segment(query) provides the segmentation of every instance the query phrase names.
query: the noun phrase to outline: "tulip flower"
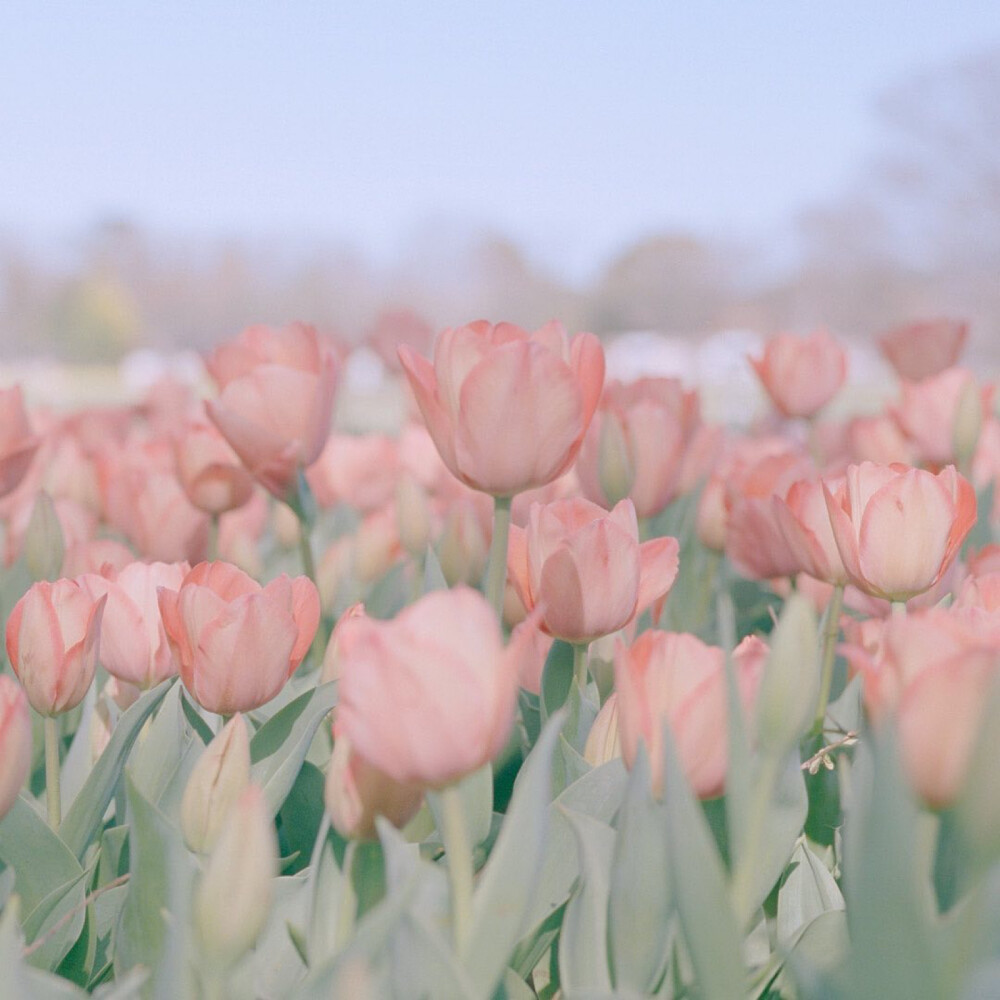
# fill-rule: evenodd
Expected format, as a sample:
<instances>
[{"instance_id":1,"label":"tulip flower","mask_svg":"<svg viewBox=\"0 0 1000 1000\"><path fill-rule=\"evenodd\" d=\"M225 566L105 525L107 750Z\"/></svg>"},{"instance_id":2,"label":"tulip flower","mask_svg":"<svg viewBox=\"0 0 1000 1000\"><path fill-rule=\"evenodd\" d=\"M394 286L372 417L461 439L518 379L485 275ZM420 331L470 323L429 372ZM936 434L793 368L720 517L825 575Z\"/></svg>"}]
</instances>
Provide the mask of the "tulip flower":
<instances>
[{"instance_id":1,"label":"tulip flower","mask_svg":"<svg viewBox=\"0 0 1000 1000\"><path fill-rule=\"evenodd\" d=\"M956 364L963 350L968 334L967 323L946 319L938 319L915 323L893 329L879 338L879 346L883 354L900 376L912 382L933 376Z\"/></svg>"},{"instance_id":2,"label":"tulip flower","mask_svg":"<svg viewBox=\"0 0 1000 1000\"><path fill-rule=\"evenodd\" d=\"M848 579L860 590L872 596L896 602L904 601L931 588L945 574L976 519L976 499L972 485L950 465L937 475L901 465L880 466L867 462L847 467L845 484L836 488L824 482L824 492L834 537Z\"/></svg>"},{"instance_id":3,"label":"tulip flower","mask_svg":"<svg viewBox=\"0 0 1000 1000\"><path fill-rule=\"evenodd\" d=\"M319 597L314 584L305 577L290 578L283 574L263 587L245 573L228 563L200 563L186 575L177 591L159 588L158 597L164 628L179 661L181 678L188 692L204 709L226 715L255 709L277 695L310 648L320 617Z\"/></svg>"},{"instance_id":4,"label":"tulip flower","mask_svg":"<svg viewBox=\"0 0 1000 1000\"><path fill-rule=\"evenodd\" d=\"M284 501L295 497L299 473L318 459L329 435L337 374L336 357L312 327L299 323L280 329L257 326L246 329L236 340L219 347L205 363L222 390L219 398L206 404L208 414L252 475L274 496Z\"/></svg>"},{"instance_id":5,"label":"tulip flower","mask_svg":"<svg viewBox=\"0 0 1000 1000\"><path fill-rule=\"evenodd\" d=\"M75 708L83 699L94 677L106 598L95 599L79 580L61 579L54 582L41 581L33 585L15 605L8 619L6 629L6 647L9 660L25 691L30 704L41 715L51 717Z\"/></svg>"},{"instance_id":6,"label":"tulip flower","mask_svg":"<svg viewBox=\"0 0 1000 1000\"><path fill-rule=\"evenodd\" d=\"M41 443L41 439L31 431L24 405L22 392L19 385L9 389L0 389L0 498L10 493L22 482Z\"/></svg>"},{"instance_id":7,"label":"tulip flower","mask_svg":"<svg viewBox=\"0 0 1000 1000\"><path fill-rule=\"evenodd\" d=\"M447 468L466 485L498 497L507 497L555 480L573 464L600 397L604 374L604 353L594 334L579 334L570 340L561 324L552 322L531 334L511 324L492 325L482 321L442 332L435 343L433 364L404 345L398 353L430 434Z\"/></svg>"},{"instance_id":8,"label":"tulip flower","mask_svg":"<svg viewBox=\"0 0 1000 1000\"><path fill-rule=\"evenodd\" d=\"M177 475L186 496L194 507L209 514L217 515L240 507L250 499L253 491L253 481L236 454L215 426L202 420L187 420L175 437L175 449Z\"/></svg>"},{"instance_id":9,"label":"tulip flower","mask_svg":"<svg viewBox=\"0 0 1000 1000\"><path fill-rule=\"evenodd\" d=\"M765 390L778 411L785 417L812 417L833 398L845 380L847 372L847 360L845 351L827 331L817 331L807 337L783 334L772 337L767 343L762 356L750 360Z\"/></svg>"},{"instance_id":10,"label":"tulip flower","mask_svg":"<svg viewBox=\"0 0 1000 1000\"><path fill-rule=\"evenodd\" d=\"M618 734L625 764L632 767L641 741L649 758L654 794L663 794L663 724L669 724L682 766L695 794L702 798L718 797L724 790L728 759L728 716L724 650L707 645L693 635L650 630L642 633L630 648L620 642L616 648L614 669L618 711ZM737 683L747 716L754 705L768 651L761 641L749 636L732 655Z\"/></svg>"},{"instance_id":11,"label":"tulip flower","mask_svg":"<svg viewBox=\"0 0 1000 1000\"><path fill-rule=\"evenodd\" d=\"M397 783L433 788L444 787L492 760L506 743L514 719L522 643L516 640L504 649L499 623L482 595L463 586L451 590L430 592L387 622L359 616L344 622L338 631L340 684L335 726L336 738L346 735L357 754Z\"/></svg>"},{"instance_id":12,"label":"tulip flower","mask_svg":"<svg viewBox=\"0 0 1000 1000\"><path fill-rule=\"evenodd\" d=\"M187 563L132 563L109 577L91 574L80 579L94 599L107 595L102 624L101 664L112 675L141 689L152 687L178 672L178 665L162 624L157 594L159 588L178 589L191 567Z\"/></svg>"},{"instance_id":13,"label":"tulip flower","mask_svg":"<svg viewBox=\"0 0 1000 1000\"><path fill-rule=\"evenodd\" d=\"M631 500L623 500L610 512L580 497L544 505L533 504L527 530L512 526L509 565L510 576L527 612L543 605L541 628L549 634L579 645L622 628L653 603L667 595L678 570L678 541L672 538L656 538L640 545L635 510Z\"/></svg>"},{"instance_id":14,"label":"tulip flower","mask_svg":"<svg viewBox=\"0 0 1000 1000\"><path fill-rule=\"evenodd\" d=\"M32 757L32 732L27 699L22 688L9 676L0 675L0 820L10 810L29 774Z\"/></svg>"}]
</instances>

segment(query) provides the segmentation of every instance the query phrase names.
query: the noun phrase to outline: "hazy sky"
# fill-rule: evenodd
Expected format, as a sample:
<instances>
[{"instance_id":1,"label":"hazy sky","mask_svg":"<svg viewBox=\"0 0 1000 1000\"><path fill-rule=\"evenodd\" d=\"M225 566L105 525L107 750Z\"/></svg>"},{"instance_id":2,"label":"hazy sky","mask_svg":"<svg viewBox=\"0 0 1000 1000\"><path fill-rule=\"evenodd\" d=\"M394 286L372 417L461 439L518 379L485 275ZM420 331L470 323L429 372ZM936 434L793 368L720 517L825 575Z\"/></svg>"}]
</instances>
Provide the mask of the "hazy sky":
<instances>
[{"instance_id":1,"label":"hazy sky","mask_svg":"<svg viewBox=\"0 0 1000 1000\"><path fill-rule=\"evenodd\" d=\"M645 0L467 0L449 3L396 0L134 2L3 0L0 9L0 230L47 238L81 232L99 218L124 215L161 232L332 237L352 242L381 262L415 250L422 236L458 221L497 228L523 242L535 256L566 274L582 274L632 239L670 226L765 238L797 210L846 188L876 144L878 128L872 109L876 95L909 76L1000 42L1000 4L993 0Z\"/></svg>"}]
</instances>

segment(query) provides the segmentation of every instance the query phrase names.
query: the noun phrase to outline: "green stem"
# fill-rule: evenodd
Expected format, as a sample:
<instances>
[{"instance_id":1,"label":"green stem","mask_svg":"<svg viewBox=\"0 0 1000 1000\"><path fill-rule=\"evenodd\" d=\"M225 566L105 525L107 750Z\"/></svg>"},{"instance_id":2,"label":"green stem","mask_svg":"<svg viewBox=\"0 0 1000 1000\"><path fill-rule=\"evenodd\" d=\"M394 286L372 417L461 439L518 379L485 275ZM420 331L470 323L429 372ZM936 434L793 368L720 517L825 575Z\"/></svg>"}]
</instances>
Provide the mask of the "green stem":
<instances>
[{"instance_id":1,"label":"green stem","mask_svg":"<svg viewBox=\"0 0 1000 1000\"><path fill-rule=\"evenodd\" d=\"M907 613L906 601L892 601L891 604L892 617L906 617Z\"/></svg>"},{"instance_id":2,"label":"green stem","mask_svg":"<svg viewBox=\"0 0 1000 1000\"><path fill-rule=\"evenodd\" d=\"M58 830L61 822L60 773L59 739L58 722L55 717L45 716L44 723L45 767L46 779L46 795L48 822L52 830Z\"/></svg>"},{"instance_id":3,"label":"green stem","mask_svg":"<svg viewBox=\"0 0 1000 1000\"><path fill-rule=\"evenodd\" d=\"M220 516L217 512L210 515L207 554L207 559L210 563L216 561L218 557L218 545L220 521Z\"/></svg>"},{"instance_id":4,"label":"green stem","mask_svg":"<svg viewBox=\"0 0 1000 1000\"><path fill-rule=\"evenodd\" d=\"M585 691L588 680L588 663L589 643L573 643L573 668L575 681L581 692Z\"/></svg>"},{"instance_id":5,"label":"green stem","mask_svg":"<svg viewBox=\"0 0 1000 1000\"><path fill-rule=\"evenodd\" d=\"M335 947L338 952L352 937L355 925L357 904L357 899L353 884L353 871L357 849L357 841L351 839L346 845L342 870L344 880L340 895L335 933Z\"/></svg>"},{"instance_id":6,"label":"green stem","mask_svg":"<svg viewBox=\"0 0 1000 1000\"><path fill-rule=\"evenodd\" d=\"M304 519L299 518L299 545L302 564L304 574L316 584L316 572L310 537L311 532L309 524Z\"/></svg>"},{"instance_id":7,"label":"green stem","mask_svg":"<svg viewBox=\"0 0 1000 1000\"><path fill-rule=\"evenodd\" d=\"M494 512L493 531L486 577L485 592L487 599L496 612L499 621L503 623L503 608L507 566L507 553L512 497L494 497Z\"/></svg>"},{"instance_id":8,"label":"green stem","mask_svg":"<svg viewBox=\"0 0 1000 1000\"><path fill-rule=\"evenodd\" d=\"M473 888L473 859L461 797L457 784L451 784L440 792L442 811L442 835L447 857L451 892L453 937L456 954L460 961L464 959L471 927Z\"/></svg>"},{"instance_id":9,"label":"green stem","mask_svg":"<svg viewBox=\"0 0 1000 1000\"><path fill-rule=\"evenodd\" d=\"M839 624L843 606L844 584L836 584L827 607L822 650L820 696L812 732L817 733L822 730L831 689L837 639L839 635Z\"/></svg>"}]
</instances>

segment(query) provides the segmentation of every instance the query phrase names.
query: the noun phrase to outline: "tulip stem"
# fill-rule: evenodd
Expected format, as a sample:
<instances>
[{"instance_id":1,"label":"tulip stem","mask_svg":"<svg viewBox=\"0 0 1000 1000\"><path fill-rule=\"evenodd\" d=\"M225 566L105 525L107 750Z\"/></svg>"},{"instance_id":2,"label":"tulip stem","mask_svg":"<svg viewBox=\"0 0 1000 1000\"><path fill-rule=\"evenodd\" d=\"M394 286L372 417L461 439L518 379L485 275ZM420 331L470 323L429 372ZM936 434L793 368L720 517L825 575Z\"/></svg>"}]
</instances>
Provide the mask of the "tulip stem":
<instances>
[{"instance_id":1,"label":"tulip stem","mask_svg":"<svg viewBox=\"0 0 1000 1000\"><path fill-rule=\"evenodd\" d=\"M207 550L207 559L210 563L216 561L218 557L218 545L220 521L220 515L217 513L210 514Z\"/></svg>"},{"instance_id":2,"label":"tulip stem","mask_svg":"<svg viewBox=\"0 0 1000 1000\"><path fill-rule=\"evenodd\" d=\"M456 954L461 961L464 957L471 925L473 889L473 859L462 801L457 784L451 784L441 791L442 836L448 861L449 878L451 887L453 937Z\"/></svg>"},{"instance_id":3,"label":"tulip stem","mask_svg":"<svg viewBox=\"0 0 1000 1000\"><path fill-rule=\"evenodd\" d=\"M512 497L495 497L493 528L486 579L485 592L487 599L496 612L499 622L503 622L504 593L506 580L508 540Z\"/></svg>"},{"instance_id":4,"label":"tulip stem","mask_svg":"<svg viewBox=\"0 0 1000 1000\"><path fill-rule=\"evenodd\" d=\"M48 822L52 830L57 830L61 823L60 770L59 740L58 723L56 717L46 716L44 722L45 767L46 779L46 795Z\"/></svg>"},{"instance_id":5,"label":"tulip stem","mask_svg":"<svg viewBox=\"0 0 1000 1000\"><path fill-rule=\"evenodd\" d=\"M581 692L585 691L588 680L588 663L589 643L573 643L573 669L575 681Z\"/></svg>"},{"instance_id":6,"label":"tulip stem","mask_svg":"<svg viewBox=\"0 0 1000 1000\"><path fill-rule=\"evenodd\" d=\"M314 583L316 582L316 572L310 537L310 527L304 519L299 519L299 545L304 574Z\"/></svg>"},{"instance_id":7,"label":"tulip stem","mask_svg":"<svg viewBox=\"0 0 1000 1000\"><path fill-rule=\"evenodd\" d=\"M907 613L907 606L905 601L891 601L891 611L893 617L906 617Z\"/></svg>"},{"instance_id":8,"label":"tulip stem","mask_svg":"<svg viewBox=\"0 0 1000 1000\"><path fill-rule=\"evenodd\" d=\"M818 733L822 730L831 690L833 671L835 660L836 641L839 634L840 619L843 606L844 584L836 584L827 607L822 650L820 695L813 727L813 731Z\"/></svg>"},{"instance_id":9,"label":"tulip stem","mask_svg":"<svg viewBox=\"0 0 1000 1000\"><path fill-rule=\"evenodd\" d=\"M342 886L335 931L335 943L338 950L344 946L351 938L353 934L356 920L357 898L354 888L354 870L357 852L357 842L352 839L347 843L343 860L342 871L344 881Z\"/></svg>"}]
</instances>

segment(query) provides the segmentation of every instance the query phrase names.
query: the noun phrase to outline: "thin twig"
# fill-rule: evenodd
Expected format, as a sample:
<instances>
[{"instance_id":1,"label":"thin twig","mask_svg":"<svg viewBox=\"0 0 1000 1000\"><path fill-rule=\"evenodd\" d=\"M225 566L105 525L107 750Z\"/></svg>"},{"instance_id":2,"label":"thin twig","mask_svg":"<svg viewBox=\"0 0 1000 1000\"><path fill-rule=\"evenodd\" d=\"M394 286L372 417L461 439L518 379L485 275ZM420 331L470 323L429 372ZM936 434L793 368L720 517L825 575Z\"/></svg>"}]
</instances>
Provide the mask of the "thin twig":
<instances>
[{"instance_id":1,"label":"thin twig","mask_svg":"<svg viewBox=\"0 0 1000 1000\"><path fill-rule=\"evenodd\" d=\"M23 956L27 957L44 945L70 921L76 914L85 909L97 898L107 891L125 884L130 879L130 873L125 873L108 883L92 891L81 903L65 914L53 925L45 935L37 938L23 949Z\"/></svg>"},{"instance_id":2,"label":"thin twig","mask_svg":"<svg viewBox=\"0 0 1000 1000\"><path fill-rule=\"evenodd\" d=\"M858 732L848 732L840 739L823 747L801 765L801 769L808 771L811 775L815 775L821 767L825 767L829 770L834 770L834 763L830 753L836 750L852 746L858 742Z\"/></svg>"}]
</instances>

